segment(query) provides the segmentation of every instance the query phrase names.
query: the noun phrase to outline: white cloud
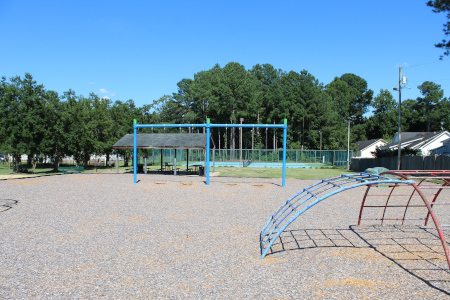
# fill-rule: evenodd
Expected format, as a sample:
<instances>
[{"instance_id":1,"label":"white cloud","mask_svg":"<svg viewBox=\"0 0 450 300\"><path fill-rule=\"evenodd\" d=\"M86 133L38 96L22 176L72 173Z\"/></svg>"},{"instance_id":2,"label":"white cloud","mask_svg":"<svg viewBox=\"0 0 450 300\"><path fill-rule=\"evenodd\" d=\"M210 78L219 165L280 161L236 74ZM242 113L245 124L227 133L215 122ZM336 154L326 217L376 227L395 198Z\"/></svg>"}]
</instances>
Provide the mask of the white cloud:
<instances>
[{"instance_id":1,"label":"white cloud","mask_svg":"<svg viewBox=\"0 0 450 300\"><path fill-rule=\"evenodd\" d=\"M99 90L101 94L106 94L101 98L110 99L112 99L110 98L116 96L116 93L114 92L109 91L103 88L99 89Z\"/></svg>"}]
</instances>

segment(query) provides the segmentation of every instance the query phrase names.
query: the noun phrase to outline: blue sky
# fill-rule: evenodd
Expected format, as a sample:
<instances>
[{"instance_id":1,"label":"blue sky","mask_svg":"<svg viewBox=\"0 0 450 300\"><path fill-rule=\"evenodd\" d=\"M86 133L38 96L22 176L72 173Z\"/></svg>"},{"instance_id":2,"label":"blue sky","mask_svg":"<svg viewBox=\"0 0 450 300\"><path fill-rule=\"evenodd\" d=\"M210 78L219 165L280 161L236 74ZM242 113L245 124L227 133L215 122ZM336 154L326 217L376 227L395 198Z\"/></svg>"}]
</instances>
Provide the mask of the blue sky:
<instances>
[{"instance_id":1,"label":"blue sky","mask_svg":"<svg viewBox=\"0 0 450 300\"><path fill-rule=\"evenodd\" d=\"M114 101L133 99L138 106L149 104L163 96L177 91L177 82L184 78L193 78L195 73L212 68L217 63L223 67L229 62L237 62L250 69L257 64L269 63L279 70L300 72L305 69L325 85L345 73L353 73L365 79L376 96L380 89L389 89L397 100L399 94L391 89L398 84L398 70L401 65L411 88L402 90L402 100L421 96L417 86L427 80L441 84L446 96L450 96L450 57L438 60L443 51L433 46L445 37L441 27L446 21L445 13L436 14L425 4L427 0L393 0L363 1L359 0L285 1L223 1L170 1L101 1L73 1L69 0L49 1L24 1L0 0L0 76L10 77L30 72L37 82L61 94L71 88L78 95L88 96L91 92Z\"/></svg>"}]
</instances>

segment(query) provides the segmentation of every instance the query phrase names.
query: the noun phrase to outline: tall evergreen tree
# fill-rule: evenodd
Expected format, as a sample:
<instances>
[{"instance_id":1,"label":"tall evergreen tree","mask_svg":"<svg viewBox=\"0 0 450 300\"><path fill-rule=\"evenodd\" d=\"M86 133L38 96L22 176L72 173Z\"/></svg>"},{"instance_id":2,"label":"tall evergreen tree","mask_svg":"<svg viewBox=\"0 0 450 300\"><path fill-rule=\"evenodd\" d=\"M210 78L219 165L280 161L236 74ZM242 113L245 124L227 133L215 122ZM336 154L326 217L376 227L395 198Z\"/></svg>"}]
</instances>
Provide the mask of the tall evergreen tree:
<instances>
[{"instance_id":1,"label":"tall evergreen tree","mask_svg":"<svg viewBox=\"0 0 450 300\"><path fill-rule=\"evenodd\" d=\"M392 95L388 90L381 89L378 95L373 99L372 103L372 107L374 108L373 114L368 120L367 133L368 139L378 138L382 138L387 139L392 138L394 134L398 131L398 111L397 104Z\"/></svg>"},{"instance_id":2,"label":"tall evergreen tree","mask_svg":"<svg viewBox=\"0 0 450 300\"><path fill-rule=\"evenodd\" d=\"M417 111L419 112L420 120L421 122L426 124L425 129L427 132L441 129L441 122L439 113L439 109L441 105L443 98L444 92L441 88L441 86L433 82L425 81L424 83L418 86L418 88L423 96L417 98Z\"/></svg>"}]
</instances>

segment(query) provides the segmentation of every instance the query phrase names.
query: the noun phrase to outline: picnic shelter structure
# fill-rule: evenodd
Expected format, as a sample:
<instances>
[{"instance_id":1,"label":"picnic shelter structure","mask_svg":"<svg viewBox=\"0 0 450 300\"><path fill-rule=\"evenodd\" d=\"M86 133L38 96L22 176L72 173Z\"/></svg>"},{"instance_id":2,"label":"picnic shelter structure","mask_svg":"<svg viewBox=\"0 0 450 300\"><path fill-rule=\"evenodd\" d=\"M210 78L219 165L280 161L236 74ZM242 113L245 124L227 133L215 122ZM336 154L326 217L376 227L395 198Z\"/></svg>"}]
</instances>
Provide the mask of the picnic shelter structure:
<instances>
[{"instance_id":1,"label":"picnic shelter structure","mask_svg":"<svg viewBox=\"0 0 450 300\"><path fill-rule=\"evenodd\" d=\"M136 134L136 148L141 149L187 149L187 165L186 170L189 170L189 153L188 149L206 149L207 135L202 133L154 133L150 134ZM134 145L134 139L133 134L127 134L114 144L112 148L129 148L133 149ZM175 152L173 166L174 174L177 175L176 156L177 150ZM165 170L167 166L163 164L163 153L161 150L161 170ZM146 157L144 165L146 167Z\"/></svg>"}]
</instances>

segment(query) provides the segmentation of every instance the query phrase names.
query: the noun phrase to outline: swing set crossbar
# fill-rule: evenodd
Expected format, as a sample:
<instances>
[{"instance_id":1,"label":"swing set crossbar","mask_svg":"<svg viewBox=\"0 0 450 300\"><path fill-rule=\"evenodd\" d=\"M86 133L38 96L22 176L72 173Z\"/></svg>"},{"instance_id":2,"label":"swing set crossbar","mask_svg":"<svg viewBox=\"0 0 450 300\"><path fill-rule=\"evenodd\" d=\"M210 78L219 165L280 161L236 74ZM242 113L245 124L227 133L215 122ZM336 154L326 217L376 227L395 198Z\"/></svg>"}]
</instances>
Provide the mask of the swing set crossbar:
<instances>
[{"instance_id":1,"label":"swing set crossbar","mask_svg":"<svg viewBox=\"0 0 450 300\"><path fill-rule=\"evenodd\" d=\"M219 124L207 123L205 124L135 124L136 129L137 128L164 128L162 127L169 128L175 128L202 127L207 127L214 128L212 127L238 128L242 127L243 128L284 128L285 124Z\"/></svg>"}]
</instances>

